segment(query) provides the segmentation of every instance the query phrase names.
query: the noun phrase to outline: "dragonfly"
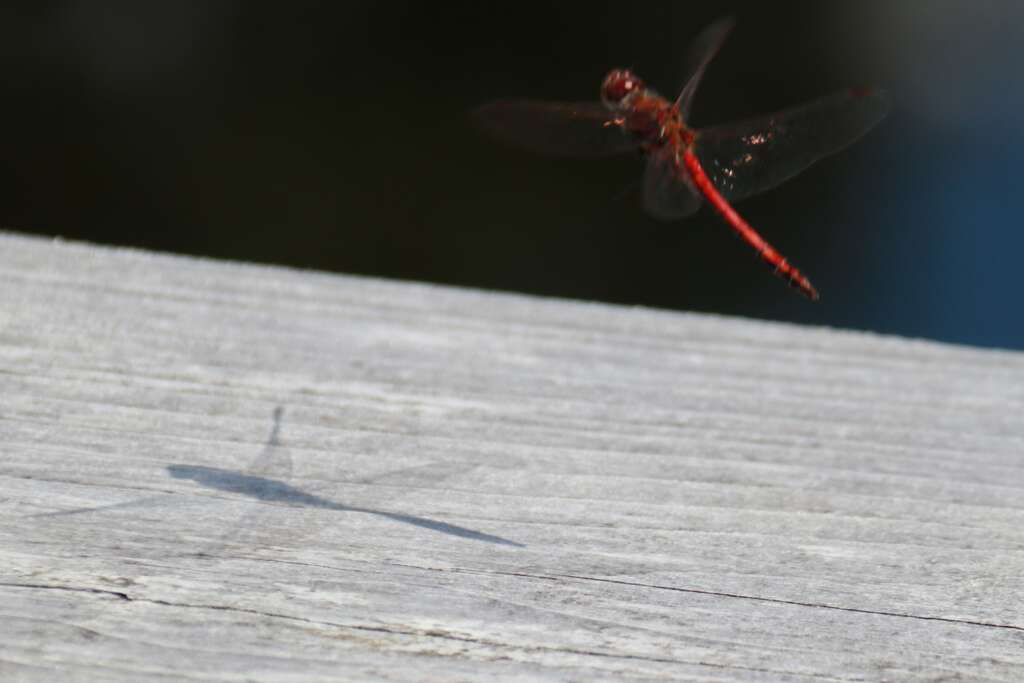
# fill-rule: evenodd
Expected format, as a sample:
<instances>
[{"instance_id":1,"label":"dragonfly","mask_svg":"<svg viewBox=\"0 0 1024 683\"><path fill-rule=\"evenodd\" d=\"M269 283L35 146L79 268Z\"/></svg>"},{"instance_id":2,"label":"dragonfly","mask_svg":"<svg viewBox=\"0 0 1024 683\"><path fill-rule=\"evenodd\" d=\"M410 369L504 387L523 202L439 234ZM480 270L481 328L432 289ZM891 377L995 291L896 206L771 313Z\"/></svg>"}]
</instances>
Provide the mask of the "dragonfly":
<instances>
[{"instance_id":1,"label":"dragonfly","mask_svg":"<svg viewBox=\"0 0 1024 683\"><path fill-rule=\"evenodd\" d=\"M782 111L734 123L695 129L687 123L694 96L705 71L735 24L731 17L714 22L695 39L685 84L674 102L662 97L631 70L618 68L609 72L601 85L599 102L553 102L518 99L499 100L478 108L473 115L479 126L498 139L543 154L562 157L595 158L639 150L646 158L641 191L644 210L659 220L677 220L694 214L706 201L779 277L813 301L820 295L807 277L759 234L731 205L735 202L778 186L823 158L849 146L883 119L889 108L884 91L854 87Z\"/></svg>"}]
</instances>

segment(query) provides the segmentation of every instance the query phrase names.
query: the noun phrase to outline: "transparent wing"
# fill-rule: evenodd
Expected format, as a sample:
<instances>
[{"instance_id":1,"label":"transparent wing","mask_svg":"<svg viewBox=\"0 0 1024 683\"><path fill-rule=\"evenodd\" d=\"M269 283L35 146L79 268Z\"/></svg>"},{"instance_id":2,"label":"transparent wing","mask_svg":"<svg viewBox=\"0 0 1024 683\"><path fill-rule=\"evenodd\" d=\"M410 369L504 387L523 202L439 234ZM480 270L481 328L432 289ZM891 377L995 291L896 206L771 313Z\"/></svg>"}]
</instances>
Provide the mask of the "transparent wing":
<instances>
[{"instance_id":1,"label":"transparent wing","mask_svg":"<svg viewBox=\"0 0 1024 683\"><path fill-rule=\"evenodd\" d=\"M694 150L705 171L721 194L729 200L738 200L770 189L793 177L817 161L844 148L865 134L883 118L888 110L888 100L882 92L852 89L831 95L798 107L742 122L713 127L698 131Z\"/></svg>"},{"instance_id":2,"label":"transparent wing","mask_svg":"<svg viewBox=\"0 0 1024 683\"><path fill-rule=\"evenodd\" d=\"M702 202L701 198L686 172L677 164L674 151L666 146L649 153L644 173L642 195L644 209L655 218L666 220L679 219L690 215L698 210Z\"/></svg>"},{"instance_id":3,"label":"transparent wing","mask_svg":"<svg viewBox=\"0 0 1024 683\"><path fill-rule=\"evenodd\" d=\"M685 122L688 118L693 99L707 66L717 53L733 28L735 22L732 17L726 17L715 22L702 31L694 41L691 47L685 75L684 86L675 102Z\"/></svg>"},{"instance_id":4,"label":"transparent wing","mask_svg":"<svg viewBox=\"0 0 1024 683\"><path fill-rule=\"evenodd\" d=\"M594 102L564 103L527 100L503 100L481 106L473 112L473 118L478 127L502 141L541 154L560 157L594 158L618 154L635 149L638 145L613 122L614 117L602 104Z\"/></svg>"}]
</instances>

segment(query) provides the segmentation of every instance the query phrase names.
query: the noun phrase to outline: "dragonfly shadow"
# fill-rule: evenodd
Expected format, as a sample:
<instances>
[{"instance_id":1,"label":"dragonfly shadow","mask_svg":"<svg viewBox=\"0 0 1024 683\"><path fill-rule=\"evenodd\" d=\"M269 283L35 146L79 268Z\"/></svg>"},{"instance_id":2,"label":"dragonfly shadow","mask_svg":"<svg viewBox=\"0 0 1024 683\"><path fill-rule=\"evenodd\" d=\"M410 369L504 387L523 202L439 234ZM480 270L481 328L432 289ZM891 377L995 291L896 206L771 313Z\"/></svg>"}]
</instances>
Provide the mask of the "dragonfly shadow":
<instances>
[{"instance_id":1,"label":"dragonfly shadow","mask_svg":"<svg viewBox=\"0 0 1024 683\"><path fill-rule=\"evenodd\" d=\"M261 501L283 503L293 506L317 508L342 512L353 512L373 515L462 538L515 547L525 547L524 545L504 538L432 519L342 504L301 490L282 481L211 467L174 464L167 467L168 473L174 478L192 480L202 486L222 491L244 495Z\"/></svg>"}]
</instances>

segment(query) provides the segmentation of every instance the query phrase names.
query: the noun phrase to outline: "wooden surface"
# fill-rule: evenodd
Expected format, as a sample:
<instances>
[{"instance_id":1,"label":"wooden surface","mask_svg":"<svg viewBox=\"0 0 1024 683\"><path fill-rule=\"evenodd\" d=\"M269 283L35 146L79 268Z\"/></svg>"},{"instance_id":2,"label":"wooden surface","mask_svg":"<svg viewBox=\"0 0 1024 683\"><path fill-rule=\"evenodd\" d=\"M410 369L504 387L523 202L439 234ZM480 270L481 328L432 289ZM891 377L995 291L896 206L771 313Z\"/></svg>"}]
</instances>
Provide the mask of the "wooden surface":
<instances>
[{"instance_id":1,"label":"wooden surface","mask_svg":"<svg viewBox=\"0 0 1024 683\"><path fill-rule=\"evenodd\" d=\"M1024 681L1024 355L814 328L488 293L174 257L0 235L0 681L192 680L599 681Z\"/></svg>"}]
</instances>

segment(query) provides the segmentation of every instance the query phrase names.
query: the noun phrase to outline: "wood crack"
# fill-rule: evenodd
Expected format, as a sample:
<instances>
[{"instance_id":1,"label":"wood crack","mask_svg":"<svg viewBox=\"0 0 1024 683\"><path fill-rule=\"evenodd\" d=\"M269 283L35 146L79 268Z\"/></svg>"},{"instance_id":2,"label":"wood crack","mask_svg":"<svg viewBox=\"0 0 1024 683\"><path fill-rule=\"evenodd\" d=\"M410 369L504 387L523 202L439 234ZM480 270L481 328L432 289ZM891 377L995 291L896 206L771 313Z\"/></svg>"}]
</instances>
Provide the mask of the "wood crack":
<instances>
[{"instance_id":1,"label":"wood crack","mask_svg":"<svg viewBox=\"0 0 1024 683\"><path fill-rule=\"evenodd\" d=\"M399 636L436 638L488 647L514 650L526 653L530 652L594 657L645 662L655 664L686 665L780 675L793 675L788 671L719 663L700 660L687 660L573 648L550 647L538 645L519 645L455 634L441 629L405 629L388 626L377 626L315 620L298 616L234 606L177 602L153 598L133 597L124 592L84 587L26 583L0 582L1 587L65 591L114 597L125 602L140 603L187 609L211 610L250 615L264 618L284 620L322 627L381 633ZM853 680L812 673L801 673L805 677L842 682Z\"/></svg>"},{"instance_id":2,"label":"wood crack","mask_svg":"<svg viewBox=\"0 0 1024 683\"><path fill-rule=\"evenodd\" d=\"M822 609L882 616L940 622L1020 631L1024 631L1024 626L945 617L919 615L897 612L883 611L808 602L708 590L660 585L567 574L553 577L615 584L660 590L664 590L729 598ZM536 576L535 578L553 578Z\"/></svg>"}]
</instances>

